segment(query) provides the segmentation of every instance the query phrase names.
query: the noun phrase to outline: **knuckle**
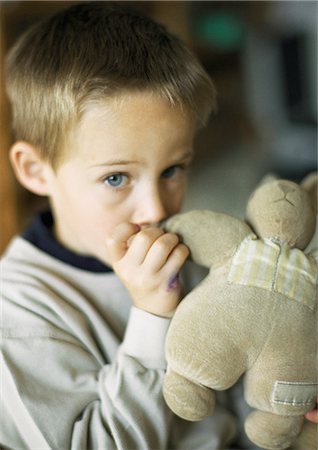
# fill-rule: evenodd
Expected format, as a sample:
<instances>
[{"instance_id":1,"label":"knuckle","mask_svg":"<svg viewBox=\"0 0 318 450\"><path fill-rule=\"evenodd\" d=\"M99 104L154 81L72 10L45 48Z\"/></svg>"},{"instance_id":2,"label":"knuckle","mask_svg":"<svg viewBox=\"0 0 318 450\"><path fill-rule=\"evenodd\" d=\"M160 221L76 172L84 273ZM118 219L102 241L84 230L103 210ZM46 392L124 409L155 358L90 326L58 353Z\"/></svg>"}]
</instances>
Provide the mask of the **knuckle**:
<instances>
[{"instance_id":1,"label":"knuckle","mask_svg":"<svg viewBox=\"0 0 318 450\"><path fill-rule=\"evenodd\" d=\"M163 234L163 231L161 229L157 228L148 228L144 229L139 232L139 239L146 243L150 243L154 241L156 239Z\"/></svg>"},{"instance_id":2,"label":"knuckle","mask_svg":"<svg viewBox=\"0 0 318 450\"><path fill-rule=\"evenodd\" d=\"M108 234L108 235L105 240L107 246L111 248L112 247L116 247L121 245L126 244L129 246L135 235L136 231L136 227L134 224L130 223L121 223L111 230Z\"/></svg>"},{"instance_id":3,"label":"knuckle","mask_svg":"<svg viewBox=\"0 0 318 450\"><path fill-rule=\"evenodd\" d=\"M184 259L188 257L190 253L189 248L184 244L180 244L176 247L175 251L175 255L180 259Z\"/></svg>"},{"instance_id":4,"label":"knuckle","mask_svg":"<svg viewBox=\"0 0 318 450\"><path fill-rule=\"evenodd\" d=\"M169 248L166 242L162 240L157 240L155 243L155 249L157 254L166 253Z\"/></svg>"},{"instance_id":5,"label":"knuckle","mask_svg":"<svg viewBox=\"0 0 318 450\"><path fill-rule=\"evenodd\" d=\"M157 242L158 247L164 251L170 250L178 244L179 240L178 236L174 234L170 233L163 234L165 235L160 236Z\"/></svg>"},{"instance_id":6,"label":"knuckle","mask_svg":"<svg viewBox=\"0 0 318 450\"><path fill-rule=\"evenodd\" d=\"M180 240L178 235L174 233L166 233L164 236L165 238L171 242L175 243L177 244Z\"/></svg>"}]
</instances>

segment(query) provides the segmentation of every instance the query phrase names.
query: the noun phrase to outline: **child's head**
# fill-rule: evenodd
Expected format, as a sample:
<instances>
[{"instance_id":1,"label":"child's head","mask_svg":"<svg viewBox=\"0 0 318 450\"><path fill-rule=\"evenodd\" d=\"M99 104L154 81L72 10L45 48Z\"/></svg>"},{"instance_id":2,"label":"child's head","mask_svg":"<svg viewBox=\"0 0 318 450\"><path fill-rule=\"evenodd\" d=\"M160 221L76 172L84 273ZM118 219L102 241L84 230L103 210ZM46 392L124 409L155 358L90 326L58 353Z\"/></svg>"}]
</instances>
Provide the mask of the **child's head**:
<instances>
[{"instance_id":1,"label":"child's head","mask_svg":"<svg viewBox=\"0 0 318 450\"><path fill-rule=\"evenodd\" d=\"M140 14L115 3L107 2L92 2L79 4L64 10L34 26L21 37L9 54L7 66L7 88L13 109L13 124L17 140L23 140L36 147L42 158L56 167L63 158L67 147L67 139L71 130L79 121L83 113L90 105L101 103L123 94L138 91L152 92L169 101L172 105L177 104L192 111L195 115L199 123L204 123L215 104L215 92L212 82L196 59L179 39L167 32L165 28Z\"/></svg>"},{"instance_id":2,"label":"child's head","mask_svg":"<svg viewBox=\"0 0 318 450\"><path fill-rule=\"evenodd\" d=\"M74 6L39 24L23 36L10 53L8 60L8 89L13 107L14 124L17 140L11 150L11 161L21 183L28 189L40 195L47 195L50 199L55 221L55 233L58 239L68 247L81 253L90 254L107 262L104 247L105 237L118 223L131 222L143 227L156 224L180 210L186 184L186 173L192 157L193 138L200 124L204 123L215 104L215 92L212 82L195 58L178 39L170 35L163 27L140 15L107 2L96 2Z\"/></svg>"}]
</instances>

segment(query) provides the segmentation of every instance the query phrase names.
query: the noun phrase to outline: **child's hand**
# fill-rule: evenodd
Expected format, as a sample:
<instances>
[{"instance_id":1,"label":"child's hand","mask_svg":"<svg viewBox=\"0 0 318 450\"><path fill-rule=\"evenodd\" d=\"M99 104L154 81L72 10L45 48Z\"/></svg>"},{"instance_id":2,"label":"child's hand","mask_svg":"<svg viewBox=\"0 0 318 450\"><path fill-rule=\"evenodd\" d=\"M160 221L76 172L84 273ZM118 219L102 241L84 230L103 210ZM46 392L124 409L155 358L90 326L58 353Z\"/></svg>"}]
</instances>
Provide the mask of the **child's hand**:
<instances>
[{"instance_id":1,"label":"child's hand","mask_svg":"<svg viewBox=\"0 0 318 450\"><path fill-rule=\"evenodd\" d=\"M318 424L318 411L317 406L316 404L316 409L312 410L305 414L305 418L312 422L316 424ZM318 404L318 400L317 398L317 402Z\"/></svg>"},{"instance_id":2,"label":"child's hand","mask_svg":"<svg viewBox=\"0 0 318 450\"><path fill-rule=\"evenodd\" d=\"M180 242L178 236L172 233L165 233L161 228L151 227L140 230L140 226L130 223L123 223L114 228L106 243L113 268L116 273L130 293L134 306L156 315L163 316L170 316L181 300L182 289L178 279L178 274L189 253L188 248Z\"/></svg>"}]
</instances>

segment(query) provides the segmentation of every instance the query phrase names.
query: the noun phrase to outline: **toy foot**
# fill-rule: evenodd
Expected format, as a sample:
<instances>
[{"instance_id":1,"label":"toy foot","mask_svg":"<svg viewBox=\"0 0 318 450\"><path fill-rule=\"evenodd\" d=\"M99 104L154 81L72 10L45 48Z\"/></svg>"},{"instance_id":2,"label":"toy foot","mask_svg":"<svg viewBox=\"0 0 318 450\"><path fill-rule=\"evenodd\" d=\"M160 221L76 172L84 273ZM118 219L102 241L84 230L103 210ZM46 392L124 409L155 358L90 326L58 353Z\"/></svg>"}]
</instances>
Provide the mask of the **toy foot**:
<instances>
[{"instance_id":1,"label":"toy foot","mask_svg":"<svg viewBox=\"0 0 318 450\"><path fill-rule=\"evenodd\" d=\"M289 449L291 450L318 450L318 425L305 420L300 434L296 440Z\"/></svg>"},{"instance_id":2,"label":"toy foot","mask_svg":"<svg viewBox=\"0 0 318 450\"><path fill-rule=\"evenodd\" d=\"M171 370L166 373L163 389L163 394L166 402L171 410L177 415L185 420L196 421L203 419L209 415L214 408L215 402L215 394L213 390L196 384Z\"/></svg>"},{"instance_id":3,"label":"toy foot","mask_svg":"<svg viewBox=\"0 0 318 450\"><path fill-rule=\"evenodd\" d=\"M302 416L282 416L268 412L254 411L248 417L245 423L245 431L250 440L260 447L271 450L280 450L287 449L295 440L299 434L304 420Z\"/></svg>"}]
</instances>

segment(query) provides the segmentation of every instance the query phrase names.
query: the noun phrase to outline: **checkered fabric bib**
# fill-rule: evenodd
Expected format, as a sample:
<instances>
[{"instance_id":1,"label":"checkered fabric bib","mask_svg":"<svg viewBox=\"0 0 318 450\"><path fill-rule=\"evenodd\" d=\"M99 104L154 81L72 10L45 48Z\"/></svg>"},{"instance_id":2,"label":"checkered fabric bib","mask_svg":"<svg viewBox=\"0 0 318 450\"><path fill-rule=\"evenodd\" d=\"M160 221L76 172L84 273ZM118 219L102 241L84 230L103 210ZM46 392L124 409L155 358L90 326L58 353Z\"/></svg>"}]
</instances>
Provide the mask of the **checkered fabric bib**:
<instances>
[{"instance_id":1,"label":"checkered fabric bib","mask_svg":"<svg viewBox=\"0 0 318 450\"><path fill-rule=\"evenodd\" d=\"M280 293L307 306L312 310L315 308L318 276L318 267L317 262L313 256L304 254L304 252L298 249L286 246L272 239L259 239L253 234L245 238L236 251L233 258L228 277L230 283L257 287Z\"/></svg>"}]
</instances>

